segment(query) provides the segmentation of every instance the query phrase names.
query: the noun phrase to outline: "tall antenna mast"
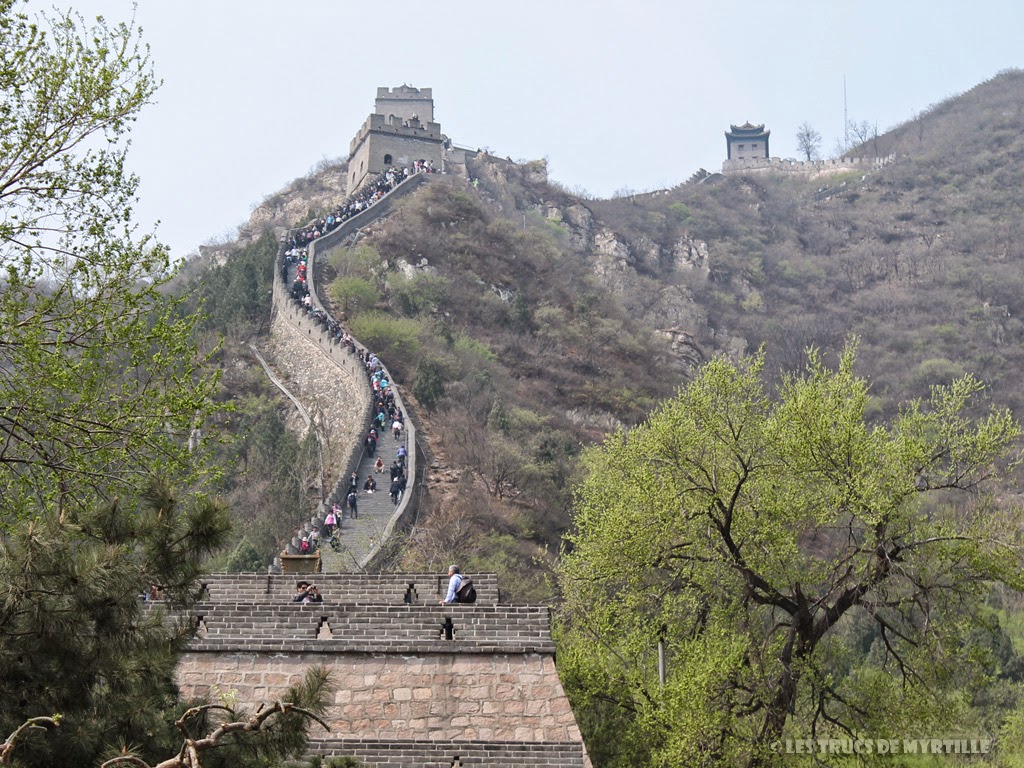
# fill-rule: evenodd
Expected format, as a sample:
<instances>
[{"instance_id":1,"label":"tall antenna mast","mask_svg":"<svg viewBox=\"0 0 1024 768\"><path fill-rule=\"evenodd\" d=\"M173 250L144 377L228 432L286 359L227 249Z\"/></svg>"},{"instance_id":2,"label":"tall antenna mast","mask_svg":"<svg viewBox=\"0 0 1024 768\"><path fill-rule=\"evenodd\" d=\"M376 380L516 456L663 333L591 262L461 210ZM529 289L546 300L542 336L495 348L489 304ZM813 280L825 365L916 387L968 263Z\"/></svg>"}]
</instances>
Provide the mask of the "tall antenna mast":
<instances>
[{"instance_id":1,"label":"tall antenna mast","mask_svg":"<svg viewBox=\"0 0 1024 768\"><path fill-rule=\"evenodd\" d=\"M847 110L847 100L846 77L844 73L843 80L844 114L844 152L848 150L850 146L849 137L849 126Z\"/></svg>"}]
</instances>

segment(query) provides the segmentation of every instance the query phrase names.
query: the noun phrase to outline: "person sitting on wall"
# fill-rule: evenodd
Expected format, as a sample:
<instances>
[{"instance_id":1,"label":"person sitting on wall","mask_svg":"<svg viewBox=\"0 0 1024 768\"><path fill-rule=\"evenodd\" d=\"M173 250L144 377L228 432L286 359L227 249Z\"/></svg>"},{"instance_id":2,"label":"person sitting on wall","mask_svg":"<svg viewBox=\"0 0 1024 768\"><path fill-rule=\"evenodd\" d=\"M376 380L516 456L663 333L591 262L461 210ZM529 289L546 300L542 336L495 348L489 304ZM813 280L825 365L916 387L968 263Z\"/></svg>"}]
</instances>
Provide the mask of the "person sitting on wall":
<instances>
[{"instance_id":1,"label":"person sitting on wall","mask_svg":"<svg viewBox=\"0 0 1024 768\"><path fill-rule=\"evenodd\" d=\"M376 490L377 486L376 482L372 475L368 475L363 485L363 489L368 493L372 493Z\"/></svg>"},{"instance_id":2,"label":"person sitting on wall","mask_svg":"<svg viewBox=\"0 0 1024 768\"><path fill-rule=\"evenodd\" d=\"M303 603L323 603L323 598L318 589L315 585L310 585L309 590L306 597L303 601Z\"/></svg>"},{"instance_id":3,"label":"person sitting on wall","mask_svg":"<svg viewBox=\"0 0 1024 768\"><path fill-rule=\"evenodd\" d=\"M459 566L453 564L448 568L449 583L447 593L444 599L439 603L442 605L452 604L457 602L457 593L462 581Z\"/></svg>"},{"instance_id":4,"label":"person sitting on wall","mask_svg":"<svg viewBox=\"0 0 1024 768\"><path fill-rule=\"evenodd\" d=\"M382 458L378 457L375 463L375 471L378 473L383 473L384 469L384 463Z\"/></svg>"},{"instance_id":5,"label":"person sitting on wall","mask_svg":"<svg viewBox=\"0 0 1024 768\"><path fill-rule=\"evenodd\" d=\"M143 598L146 601L158 601L164 599L160 587L155 582L151 582L148 590L144 593Z\"/></svg>"}]
</instances>

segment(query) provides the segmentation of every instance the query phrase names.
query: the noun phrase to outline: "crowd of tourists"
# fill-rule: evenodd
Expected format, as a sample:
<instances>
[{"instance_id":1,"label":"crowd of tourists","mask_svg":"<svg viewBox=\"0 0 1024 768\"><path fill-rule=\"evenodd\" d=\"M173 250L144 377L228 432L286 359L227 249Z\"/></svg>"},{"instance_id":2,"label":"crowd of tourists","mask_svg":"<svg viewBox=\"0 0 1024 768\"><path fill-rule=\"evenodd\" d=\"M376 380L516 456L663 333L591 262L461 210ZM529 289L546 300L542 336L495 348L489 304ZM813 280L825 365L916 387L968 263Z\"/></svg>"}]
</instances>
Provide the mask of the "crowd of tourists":
<instances>
[{"instance_id":1,"label":"crowd of tourists","mask_svg":"<svg viewBox=\"0 0 1024 768\"><path fill-rule=\"evenodd\" d=\"M436 173L431 161L417 160L412 166L392 167L368 182L329 213L320 217L306 226L292 231L289 235L289 247L294 248L302 248L318 238L330 232L349 219L369 208L407 179L420 173Z\"/></svg>"},{"instance_id":2,"label":"crowd of tourists","mask_svg":"<svg viewBox=\"0 0 1024 768\"><path fill-rule=\"evenodd\" d=\"M290 296L294 304L328 332L330 340L357 354L366 373L373 400L370 423L363 437L364 454L372 457L376 455L382 435L389 431L398 445L389 473L388 493L395 506L401 501L407 486L407 450L402 440L406 417L396 403L392 385L380 360L369 350L358 350L354 340L339 322L315 304L309 290L308 244L374 204L404 181L417 173L435 173L430 162L417 161L413 166L402 169L392 168L364 187L329 214L321 217L307 226L293 231L287 237L283 260L280 266L282 280L286 287L291 279ZM335 501L327 512L322 525L311 529L301 540L299 554L314 554L324 540L338 548L337 530L344 518L358 518L359 493L372 494L379 490L372 472L361 482L357 472L352 472L343 502ZM384 460L378 456L373 472L384 475Z\"/></svg>"}]
</instances>

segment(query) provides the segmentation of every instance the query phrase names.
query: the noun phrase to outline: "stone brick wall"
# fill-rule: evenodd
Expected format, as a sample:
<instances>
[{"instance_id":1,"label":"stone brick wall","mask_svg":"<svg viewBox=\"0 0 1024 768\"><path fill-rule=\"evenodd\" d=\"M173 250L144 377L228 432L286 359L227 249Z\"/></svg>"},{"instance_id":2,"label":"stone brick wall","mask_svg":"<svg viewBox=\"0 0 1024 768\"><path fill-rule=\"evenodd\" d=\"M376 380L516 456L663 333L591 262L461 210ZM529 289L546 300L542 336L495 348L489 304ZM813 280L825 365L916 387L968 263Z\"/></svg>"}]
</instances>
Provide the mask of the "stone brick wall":
<instances>
[{"instance_id":1,"label":"stone brick wall","mask_svg":"<svg viewBox=\"0 0 1024 768\"><path fill-rule=\"evenodd\" d=\"M328 506L343 499L345 483L363 459L362 435L369 423L371 395L365 371L357 356L332 341L325 329L292 301L279 276L285 247L282 243L275 270L274 303L270 349L277 368L287 376L296 396L310 410L323 415L327 438L323 495ZM408 179L377 203L309 245L308 287L315 307L325 309L317 291L317 261L327 259L331 250L341 246L361 229L390 212L396 200L410 193L428 178L429 174L418 174ZM410 522L416 515L416 493L407 493L386 526L382 538L386 539L394 529ZM326 514L325 505L311 510L308 521L302 521L288 549L293 554L298 552L299 536L321 525ZM406 440L410 446L416 445L415 423L396 388L396 402L406 414ZM358 560L360 567L367 568L379 549L364 553ZM417 451L410 450L408 468L409 476L415 478Z\"/></svg>"},{"instance_id":2,"label":"stone brick wall","mask_svg":"<svg viewBox=\"0 0 1024 768\"><path fill-rule=\"evenodd\" d=\"M320 604L290 603L297 578L260 574L216 574L207 579L204 600L185 615L171 611L164 617L194 627L197 635L179 662L176 679L185 698L230 696L241 706L251 710L284 696L314 664L327 668L334 689L325 719L330 731L314 725L309 754L354 756L367 768L460 766L590 768L582 738L556 669L548 607L500 604L495 574L473 575L482 599L475 604L438 605L444 577L422 574L317 574L315 580L327 598ZM146 610L166 608L154 602Z\"/></svg>"},{"instance_id":3,"label":"stone brick wall","mask_svg":"<svg viewBox=\"0 0 1024 768\"><path fill-rule=\"evenodd\" d=\"M324 332L308 315L282 297L272 318L270 352L275 368L287 377L289 390L302 402L306 409L321 419L328 440L325 452L325 481L328 490L342 477L346 477L354 447L360 447L364 426L368 421L370 394L365 373L358 369L356 356L348 354L343 348L327 343Z\"/></svg>"},{"instance_id":4,"label":"stone brick wall","mask_svg":"<svg viewBox=\"0 0 1024 768\"><path fill-rule=\"evenodd\" d=\"M178 677L184 696L207 696L232 692L240 705L254 707L282 696L289 685L298 684L309 665L327 665L335 688L333 702L324 719L331 728L329 735L317 726L312 733L313 738L360 738L376 742L408 739L435 742L462 740L518 742L524 747L533 742L554 742L582 746L580 734L550 654L420 654L214 653L186 652L179 666Z\"/></svg>"},{"instance_id":5,"label":"stone brick wall","mask_svg":"<svg viewBox=\"0 0 1024 768\"><path fill-rule=\"evenodd\" d=\"M894 160L894 155L881 158L861 157L852 157L815 161L807 161L783 159L777 157L767 158L762 157L758 158L728 159L723 162L722 173L764 172L792 173L810 175L825 174L851 170L860 170L867 171L883 167Z\"/></svg>"},{"instance_id":6,"label":"stone brick wall","mask_svg":"<svg viewBox=\"0 0 1024 768\"><path fill-rule=\"evenodd\" d=\"M348 755L356 758L361 764L369 766L413 768L469 768L474 765L489 768L582 768L587 765L586 756L580 744L564 743L539 743L458 741L441 743L411 739L383 741L358 739L332 738L314 742L312 753L325 757L337 755Z\"/></svg>"},{"instance_id":7,"label":"stone brick wall","mask_svg":"<svg viewBox=\"0 0 1024 768\"><path fill-rule=\"evenodd\" d=\"M407 120L416 117L423 122L432 122L434 118L433 109L432 88L417 88L410 86L404 85L393 89L386 87L377 87L374 110L375 114L386 115L392 114Z\"/></svg>"},{"instance_id":8,"label":"stone brick wall","mask_svg":"<svg viewBox=\"0 0 1024 768\"><path fill-rule=\"evenodd\" d=\"M540 606L479 606L463 605L391 606L325 603L316 604L294 604L266 605L202 603L195 606L188 620L199 634L189 647L198 651L225 652L263 651L341 653L349 652L370 653L554 653L548 608Z\"/></svg>"},{"instance_id":9,"label":"stone brick wall","mask_svg":"<svg viewBox=\"0 0 1024 768\"><path fill-rule=\"evenodd\" d=\"M443 168L444 146L439 124L431 122L424 127L400 127L386 124L381 116L371 115L351 144L348 165L348 195L354 194L368 178L384 172L387 167L384 162L385 155L391 155L391 165L399 168L412 164L417 160L430 160L437 169Z\"/></svg>"}]
</instances>

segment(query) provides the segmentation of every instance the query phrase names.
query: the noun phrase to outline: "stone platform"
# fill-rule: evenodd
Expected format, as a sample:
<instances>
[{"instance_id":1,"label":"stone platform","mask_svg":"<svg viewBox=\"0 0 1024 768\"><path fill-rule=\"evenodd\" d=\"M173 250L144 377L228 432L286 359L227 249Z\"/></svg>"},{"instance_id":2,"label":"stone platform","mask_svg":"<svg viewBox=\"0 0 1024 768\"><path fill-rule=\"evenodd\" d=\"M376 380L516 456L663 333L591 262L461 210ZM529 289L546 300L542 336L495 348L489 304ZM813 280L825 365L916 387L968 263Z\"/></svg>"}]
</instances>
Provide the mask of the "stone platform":
<instances>
[{"instance_id":1,"label":"stone platform","mask_svg":"<svg viewBox=\"0 0 1024 768\"><path fill-rule=\"evenodd\" d=\"M589 768L590 764L577 725L555 667L548 607L501 604L496 574L472 574L479 595L476 604L438 605L448 579L437 574L331 574L308 577L259 574L213 574L205 579L203 598L185 618L198 633L178 667L178 682L185 697L233 694L239 705L252 709L281 697L290 685L297 684L311 665L323 665L330 671L334 700L324 718L331 730L313 726L309 755L351 755L367 768L430 768L458 766ZM297 582L304 578L316 583L324 597L323 604L290 603Z\"/></svg>"}]
</instances>

